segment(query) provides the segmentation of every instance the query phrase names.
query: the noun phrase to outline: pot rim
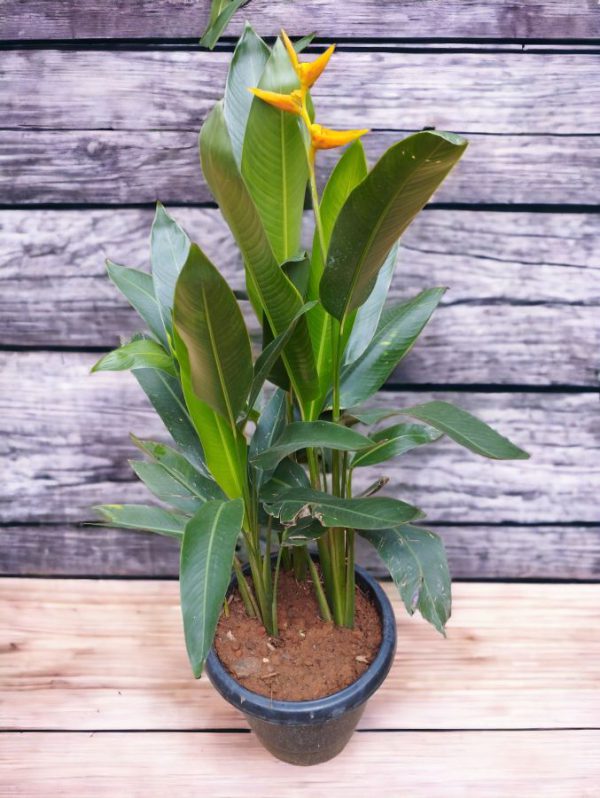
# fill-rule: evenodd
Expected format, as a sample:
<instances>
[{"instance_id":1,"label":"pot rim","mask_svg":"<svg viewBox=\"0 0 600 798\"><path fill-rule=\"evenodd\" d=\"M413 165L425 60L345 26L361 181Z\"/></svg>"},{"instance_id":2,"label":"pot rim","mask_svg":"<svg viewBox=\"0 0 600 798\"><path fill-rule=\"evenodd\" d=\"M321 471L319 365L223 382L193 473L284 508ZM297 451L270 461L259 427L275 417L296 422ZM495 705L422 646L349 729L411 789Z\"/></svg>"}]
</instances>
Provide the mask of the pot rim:
<instances>
[{"instance_id":1,"label":"pot rim","mask_svg":"<svg viewBox=\"0 0 600 798\"><path fill-rule=\"evenodd\" d=\"M206 661L205 669L213 686L225 699L246 714L283 725L316 724L338 717L364 704L383 682L391 668L396 648L396 624L392 607L387 596L377 581L362 568L356 565L355 570L357 584L370 595L379 613L382 625L382 640L377 655L364 673L350 685L335 693L318 699L297 701L273 699L248 690L229 673L219 658L213 646Z\"/></svg>"}]
</instances>

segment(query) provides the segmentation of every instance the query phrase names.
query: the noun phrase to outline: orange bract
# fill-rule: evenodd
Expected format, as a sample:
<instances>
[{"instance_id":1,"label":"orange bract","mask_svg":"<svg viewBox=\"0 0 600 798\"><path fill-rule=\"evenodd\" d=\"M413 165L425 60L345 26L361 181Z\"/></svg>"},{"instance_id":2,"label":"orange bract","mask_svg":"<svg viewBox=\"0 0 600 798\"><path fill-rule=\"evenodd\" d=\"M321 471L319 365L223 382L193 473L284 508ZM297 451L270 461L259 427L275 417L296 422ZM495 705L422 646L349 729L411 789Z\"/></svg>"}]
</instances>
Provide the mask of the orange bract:
<instances>
[{"instance_id":1,"label":"orange bract","mask_svg":"<svg viewBox=\"0 0 600 798\"><path fill-rule=\"evenodd\" d=\"M301 90L295 90L289 94L285 94L264 90L257 88L249 88L249 91L262 100L272 106L284 111L299 115L303 114L303 102Z\"/></svg>"},{"instance_id":2,"label":"orange bract","mask_svg":"<svg viewBox=\"0 0 600 798\"><path fill-rule=\"evenodd\" d=\"M315 150L324 149L328 149L346 145L366 134L370 130L366 129L359 129L342 131L332 130L314 122L310 127L312 145Z\"/></svg>"},{"instance_id":3,"label":"orange bract","mask_svg":"<svg viewBox=\"0 0 600 798\"><path fill-rule=\"evenodd\" d=\"M300 61L291 41L283 29L281 36L295 71L299 79L303 89L307 89L313 86L328 64L329 60L335 49L335 45L332 45L312 62L308 62L304 63Z\"/></svg>"}]
</instances>

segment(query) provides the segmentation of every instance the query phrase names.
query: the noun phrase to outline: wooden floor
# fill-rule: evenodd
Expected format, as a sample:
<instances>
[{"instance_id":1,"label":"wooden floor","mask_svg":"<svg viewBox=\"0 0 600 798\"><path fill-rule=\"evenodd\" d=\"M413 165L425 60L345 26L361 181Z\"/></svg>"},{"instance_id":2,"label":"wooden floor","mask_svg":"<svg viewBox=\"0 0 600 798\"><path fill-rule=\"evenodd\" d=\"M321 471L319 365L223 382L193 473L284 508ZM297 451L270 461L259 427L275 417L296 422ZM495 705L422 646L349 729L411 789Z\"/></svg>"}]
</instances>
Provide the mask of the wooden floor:
<instances>
[{"instance_id":1,"label":"wooden floor","mask_svg":"<svg viewBox=\"0 0 600 798\"><path fill-rule=\"evenodd\" d=\"M398 615L398 653L389 678L369 704L357 732L345 752L332 762L304 770L277 762L247 733L243 718L217 695L206 679L193 680L185 657L175 580L0 579L0 725L0 796L166 796L172 789L181 795L228 796L361 796L376 788L378 795L445 796L598 796L600 777L600 586L587 584L457 583L453 616L446 641L419 620L407 618L391 585L386 585Z\"/></svg>"}]
</instances>

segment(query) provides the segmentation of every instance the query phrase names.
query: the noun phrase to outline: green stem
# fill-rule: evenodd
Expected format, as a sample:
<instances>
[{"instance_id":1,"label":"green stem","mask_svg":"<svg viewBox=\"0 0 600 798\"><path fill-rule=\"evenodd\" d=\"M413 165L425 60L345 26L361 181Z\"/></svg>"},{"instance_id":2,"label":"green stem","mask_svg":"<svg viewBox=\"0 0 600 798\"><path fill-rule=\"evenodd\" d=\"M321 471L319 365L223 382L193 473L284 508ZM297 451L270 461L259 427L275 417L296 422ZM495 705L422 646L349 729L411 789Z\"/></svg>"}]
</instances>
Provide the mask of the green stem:
<instances>
[{"instance_id":1,"label":"green stem","mask_svg":"<svg viewBox=\"0 0 600 798\"><path fill-rule=\"evenodd\" d=\"M354 530L347 530L346 551L347 564L345 589L346 591L346 600L344 625L349 628L353 628L354 624L355 604L355 563L354 552L355 548L354 539Z\"/></svg>"},{"instance_id":2,"label":"green stem","mask_svg":"<svg viewBox=\"0 0 600 798\"><path fill-rule=\"evenodd\" d=\"M234 570L237 580L239 591L247 613L251 617L260 617L260 613L256 601L243 573L241 565L237 557L235 557L233 563Z\"/></svg>"},{"instance_id":3,"label":"green stem","mask_svg":"<svg viewBox=\"0 0 600 798\"><path fill-rule=\"evenodd\" d=\"M284 546L280 544L276 560L273 581L273 596L271 604L273 636L278 637L279 635L277 612L278 600L278 585L281 562ZM281 544L284 539L284 535L282 535Z\"/></svg>"},{"instance_id":4,"label":"green stem","mask_svg":"<svg viewBox=\"0 0 600 798\"><path fill-rule=\"evenodd\" d=\"M315 565L310 555L308 558L308 567L309 567L321 615L324 620L328 622L332 622L332 616L321 582L321 580Z\"/></svg>"}]
</instances>

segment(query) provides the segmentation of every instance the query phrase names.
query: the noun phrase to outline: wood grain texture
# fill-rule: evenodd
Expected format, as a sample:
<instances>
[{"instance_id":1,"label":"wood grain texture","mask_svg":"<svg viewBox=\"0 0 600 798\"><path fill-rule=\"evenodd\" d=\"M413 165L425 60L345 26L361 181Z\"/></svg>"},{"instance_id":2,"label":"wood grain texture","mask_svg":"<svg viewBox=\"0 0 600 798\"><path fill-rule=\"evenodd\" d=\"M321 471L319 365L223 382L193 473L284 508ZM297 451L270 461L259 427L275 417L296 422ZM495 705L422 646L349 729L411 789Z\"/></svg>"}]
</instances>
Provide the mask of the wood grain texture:
<instances>
[{"instance_id":1,"label":"wood grain texture","mask_svg":"<svg viewBox=\"0 0 600 798\"><path fill-rule=\"evenodd\" d=\"M118 730L245 729L243 717L217 694L206 677L194 681L184 648L177 582L1 579L0 594L5 613L0 678L3 729ZM393 584L384 585L396 612L399 643L395 661L384 685L369 702L359 729L485 729L596 728L600 709L600 638L595 632L600 621L599 585L455 584L453 612L446 640L421 619L407 617Z\"/></svg>"},{"instance_id":2,"label":"wood grain texture","mask_svg":"<svg viewBox=\"0 0 600 798\"><path fill-rule=\"evenodd\" d=\"M304 35L307 30L316 30L322 37L374 37L378 39L405 38L508 38L587 39L600 36L600 21L594 1L533 0L523 3L500 0L450 0L442 5L436 0L411 0L400 4L395 0L347 0L342 15L333 0L305 0L301 3L285 1L254 0L234 17L227 35L239 35L246 18L264 35L276 35L282 25L293 35ZM0 34L2 39L159 38L181 38L197 40L208 18L209 0L183 0L174 8L172 0L131 0L119 6L117 13L99 0L4 0Z\"/></svg>"},{"instance_id":3,"label":"wood grain texture","mask_svg":"<svg viewBox=\"0 0 600 798\"><path fill-rule=\"evenodd\" d=\"M415 798L500 798L542 795L546 798L594 798L600 774L597 753L600 731L542 731L536 732L435 733L397 732L355 734L345 751L333 761L306 769L293 768L270 757L252 735L212 733L86 734L8 734L0 752L0 794L10 796L80 796L84 794L110 798L126 789L130 795L160 798L172 793L188 798L201 792L211 798L228 798L241 792L248 798L276 798L292 794L310 798L335 797L362 798L367 790L374 790L383 798L394 798L405 792Z\"/></svg>"},{"instance_id":4,"label":"wood grain texture","mask_svg":"<svg viewBox=\"0 0 600 798\"><path fill-rule=\"evenodd\" d=\"M94 504L145 500L147 495L141 483L133 483L127 460L137 453L127 436L130 431L145 437L164 436L160 423L130 373L88 373L95 357L89 353L30 353L3 353L0 362L0 448L8 466L0 510L0 520L5 524L37 521L78 522L90 518L89 507ZM498 428L531 453L530 461L486 461L447 441L415 451L379 469L361 469L356 487L366 487L378 474L387 474L392 480L387 492L397 492L401 484L403 497L422 505L433 523L437 520L486 524L507 521L517 523L598 522L597 494L600 471L598 398L596 394L461 393L387 392L380 394L375 404L398 408L434 397L453 400Z\"/></svg>"},{"instance_id":5,"label":"wood grain texture","mask_svg":"<svg viewBox=\"0 0 600 798\"><path fill-rule=\"evenodd\" d=\"M596 109L600 104L600 87L595 79L600 65L600 52L546 54L538 51L496 52L457 52L337 52L312 92L318 117L331 127L363 126L372 129L418 129L428 126L465 133L582 135L600 133ZM3 53L0 92L4 99L3 128L69 130L198 130L215 102L222 97L231 53L157 50L127 51L16 50Z\"/></svg>"},{"instance_id":6,"label":"wood grain texture","mask_svg":"<svg viewBox=\"0 0 600 798\"><path fill-rule=\"evenodd\" d=\"M202 179L198 163L196 131L149 131L101 130L96 131L32 130L0 130L0 187L3 205L70 203L127 204L153 203L158 198L164 203L207 203L212 198ZM600 136L506 135L471 134L468 152L435 196L436 202L478 204L528 204L597 205L597 187L600 177ZM364 140L371 161L405 134L400 131L374 132ZM335 157L331 152L322 158L319 174L322 181L333 165Z\"/></svg>"},{"instance_id":7,"label":"wood grain texture","mask_svg":"<svg viewBox=\"0 0 600 798\"><path fill-rule=\"evenodd\" d=\"M0 575L173 577L177 577L179 569L179 547L176 541L156 535L96 527L59 524L61 525L0 527ZM600 579L600 524L596 527L571 526L567 527L535 526L530 527L492 526L443 527L436 530L443 537L453 579L540 579L585 580ZM373 548L358 536L356 561L378 577L385 578L389 575Z\"/></svg>"},{"instance_id":8,"label":"wood grain texture","mask_svg":"<svg viewBox=\"0 0 600 798\"><path fill-rule=\"evenodd\" d=\"M600 302L600 258L597 247L599 217L588 214L532 214L437 211L421 214L403 237L390 299L397 302L431 285L449 285L449 291L398 378L411 383L455 383L597 385L598 326L594 323ZM0 279L5 289L0 295L0 343L5 346L111 347L140 328L139 319L105 276L104 257L139 268L148 268L149 236L153 210L26 211L0 211L0 233L5 243L0 258ZM217 210L177 208L172 212L220 268L233 286L243 288L243 273L238 250ZM251 311L245 314L255 336L259 329Z\"/></svg>"}]
</instances>

